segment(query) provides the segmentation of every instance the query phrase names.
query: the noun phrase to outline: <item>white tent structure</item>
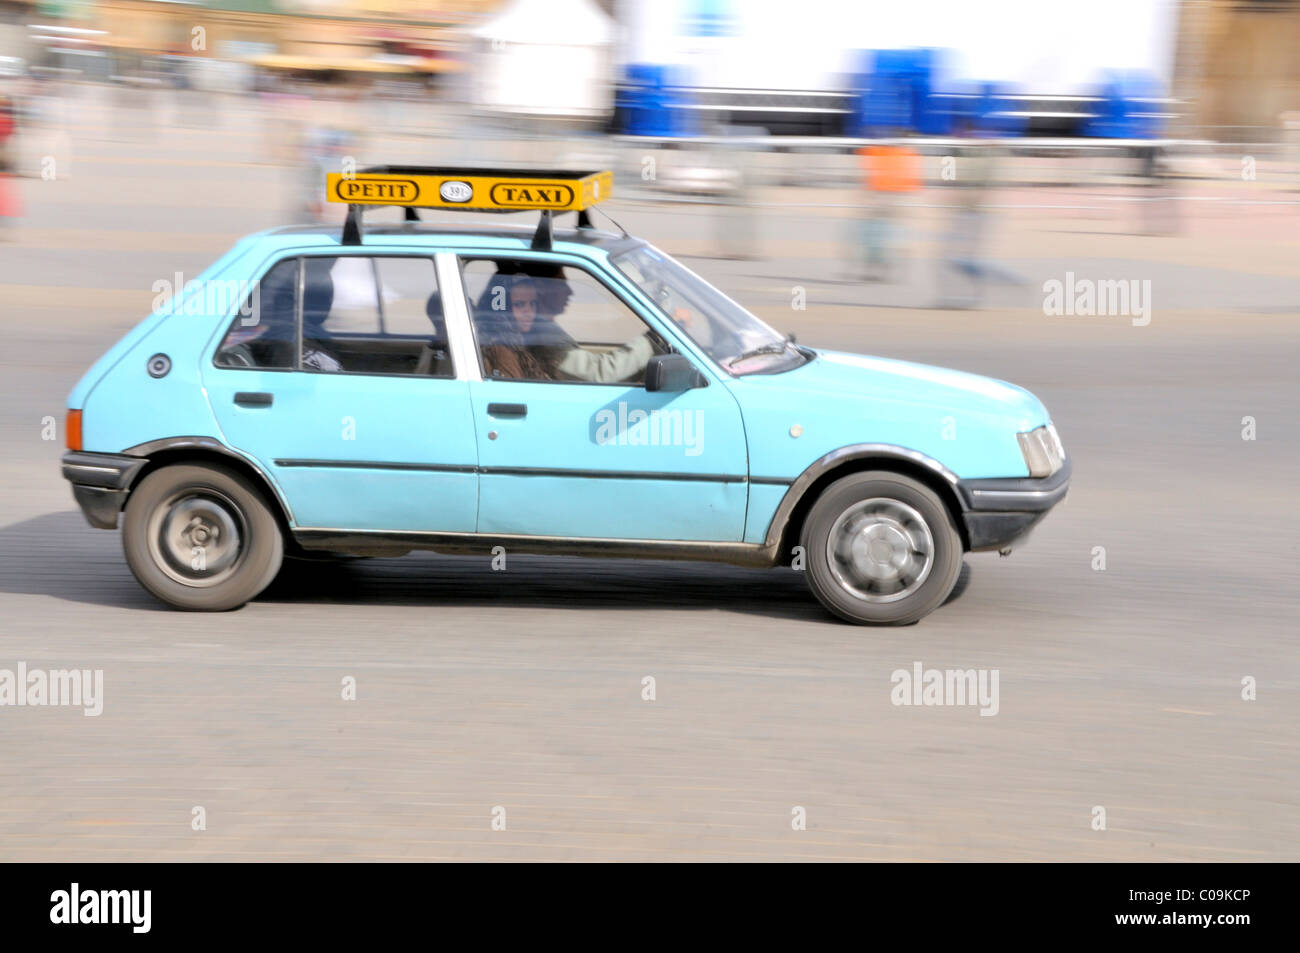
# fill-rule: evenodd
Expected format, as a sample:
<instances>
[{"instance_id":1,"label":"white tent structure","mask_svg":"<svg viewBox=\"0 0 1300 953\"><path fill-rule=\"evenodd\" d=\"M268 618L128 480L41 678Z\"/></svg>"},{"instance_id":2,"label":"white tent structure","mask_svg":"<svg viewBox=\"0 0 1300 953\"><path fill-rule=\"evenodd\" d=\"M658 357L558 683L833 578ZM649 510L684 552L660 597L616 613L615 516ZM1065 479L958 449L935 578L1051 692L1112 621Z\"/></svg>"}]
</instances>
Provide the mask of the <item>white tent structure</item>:
<instances>
[{"instance_id":1,"label":"white tent structure","mask_svg":"<svg viewBox=\"0 0 1300 953\"><path fill-rule=\"evenodd\" d=\"M613 57L616 29L614 22L590 0L513 0L498 16L473 31L473 104L482 110L496 113L572 119L595 120L605 118L612 111Z\"/></svg>"}]
</instances>

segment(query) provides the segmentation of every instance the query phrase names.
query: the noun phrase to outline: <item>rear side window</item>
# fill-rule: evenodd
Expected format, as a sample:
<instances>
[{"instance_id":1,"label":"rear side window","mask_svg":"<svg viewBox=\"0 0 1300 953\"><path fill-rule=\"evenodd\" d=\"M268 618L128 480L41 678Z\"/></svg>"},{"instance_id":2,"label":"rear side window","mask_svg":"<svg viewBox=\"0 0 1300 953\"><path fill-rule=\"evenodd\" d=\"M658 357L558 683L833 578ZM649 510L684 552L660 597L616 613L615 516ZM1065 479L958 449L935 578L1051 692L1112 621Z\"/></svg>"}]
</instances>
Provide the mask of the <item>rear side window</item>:
<instances>
[{"instance_id":1,"label":"rear side window","mask_svg":"<svg viewBox=\"0 0 1300 953\"><path fill-rule=\"evenodd\" d=\"M214 361L221 367L292 369L328 373L454 377L433 258L426 257L331 256L296 258L278 263L267 273L232 323ZM299 303L301 314L301 343L298 339Z\"/></svg>"},{"instance_id":2,"label":"rear side window","mask_svg":"<svg viewBox=\"0 0 1300 953\"><path fill-rule=\"evenodd\" d=\"M299 267L297 258L277 262L255 285L235 316L215 356L217 366L236 368L290 369L296 365L296 305Z\"/></svg>"},{"instance_id":3,"label":"rear side window","mask_svg":"<svg viewBox=\"0 0 1300 953\"><path fill-rule=\"evenodd\" d=\"M385 257L343 256L304 258L302 326L302 370L331 373L402 375L449 378L454 376L433 259L429 257Z\"/></svg>"},{"instance_id":4,"label":"rear side window","mask_svg":"<svg viewBox=\"0 0 1300 953\"><path fill-rule=\"evenodd\" d=\"M380 294L380 328L386 335L426 337L432 321L435 325L435 332L441 329L443 314L441 296L438 289L432 260L427 258L382 257L374 259Z\"/></svg>"}]
</instances>

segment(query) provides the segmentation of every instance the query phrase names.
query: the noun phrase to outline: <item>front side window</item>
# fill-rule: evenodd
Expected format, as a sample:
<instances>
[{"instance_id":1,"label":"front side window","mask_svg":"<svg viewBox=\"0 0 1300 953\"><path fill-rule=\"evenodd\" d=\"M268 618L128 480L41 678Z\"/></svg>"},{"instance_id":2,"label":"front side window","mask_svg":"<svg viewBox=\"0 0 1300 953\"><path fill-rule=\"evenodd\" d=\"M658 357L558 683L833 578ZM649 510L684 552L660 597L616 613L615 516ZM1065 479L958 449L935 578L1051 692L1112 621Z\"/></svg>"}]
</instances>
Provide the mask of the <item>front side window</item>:
<instances>
[{"instance_id":1,"label":"front side window","mask_svg":"<svg viewBox=\"0 0 1300 953\"><path fill-rule=\"evenodd\" d=\"M463 261L464 281L485 379L642 384L649 357L670 352L672 348L604 284L581 268L527 259L484 258Z\"/></svg>"}]
</instances>

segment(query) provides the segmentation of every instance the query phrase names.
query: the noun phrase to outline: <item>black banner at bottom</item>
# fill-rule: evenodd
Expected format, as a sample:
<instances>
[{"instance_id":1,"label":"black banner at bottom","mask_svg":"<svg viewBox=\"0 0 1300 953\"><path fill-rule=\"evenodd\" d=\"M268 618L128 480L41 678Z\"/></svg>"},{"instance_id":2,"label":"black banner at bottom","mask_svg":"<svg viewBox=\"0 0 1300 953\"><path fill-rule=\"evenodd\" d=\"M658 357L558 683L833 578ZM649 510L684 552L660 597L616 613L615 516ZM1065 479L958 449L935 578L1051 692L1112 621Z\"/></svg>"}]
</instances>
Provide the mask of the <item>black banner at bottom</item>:
<instances>
[{"instance_id":1,"label":"black banner at bottom","mask_svg":"<svg viewBox=\"0 0 1300 953\"><path fill-rule=\"evenodd\" d=\"M920 930L926 940L1055 935L1135 935L1178 943L1197 936L1230 943L1258 929L1281 928L1290 870L1280 865L890 865L851 871L839 865L820 870L727 865L725 870L676 866L632 871L629 865L593 872L577 864L543 872L535 866L506 869L464 865L434 871L426 865L336 864L293 865L159 864L8 865L0 869L0 917L7 939L74 940L82 943L275 938L341 940L352 934L370 939L404 935L419 921L438 928L471 923L494 932L531 923L612 940L607 925L623 920L633 932L661 931L677 921L731 930L847 926L874 937Z\"/></svg>"}]
</instances>

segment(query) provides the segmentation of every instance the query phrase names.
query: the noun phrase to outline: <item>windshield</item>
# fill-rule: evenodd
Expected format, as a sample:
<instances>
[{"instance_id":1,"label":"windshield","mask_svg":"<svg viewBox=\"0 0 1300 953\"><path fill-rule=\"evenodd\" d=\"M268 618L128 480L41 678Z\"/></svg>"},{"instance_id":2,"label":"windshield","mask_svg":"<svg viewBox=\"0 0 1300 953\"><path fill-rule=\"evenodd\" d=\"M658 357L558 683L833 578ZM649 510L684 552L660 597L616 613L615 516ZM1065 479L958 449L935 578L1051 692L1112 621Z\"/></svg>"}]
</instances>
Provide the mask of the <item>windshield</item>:
<instances>
[{"instance_id":1,"label":"windshield","mask_svg":"<svg viewBox=\"0 0 1300 953\"><path fill-rule=\"evenodd\" d=\"M733 374L773 371L804 363L807 358L788 339L669 256L647 244L611 256L610 260L649 297L664 314L675 323L716 362Z\"/></svg>"}]
</instances>

